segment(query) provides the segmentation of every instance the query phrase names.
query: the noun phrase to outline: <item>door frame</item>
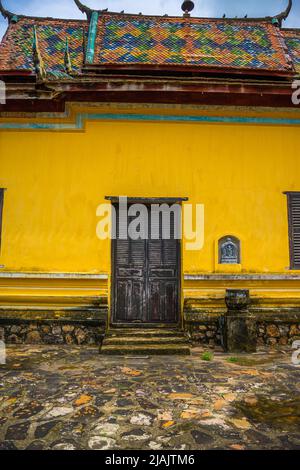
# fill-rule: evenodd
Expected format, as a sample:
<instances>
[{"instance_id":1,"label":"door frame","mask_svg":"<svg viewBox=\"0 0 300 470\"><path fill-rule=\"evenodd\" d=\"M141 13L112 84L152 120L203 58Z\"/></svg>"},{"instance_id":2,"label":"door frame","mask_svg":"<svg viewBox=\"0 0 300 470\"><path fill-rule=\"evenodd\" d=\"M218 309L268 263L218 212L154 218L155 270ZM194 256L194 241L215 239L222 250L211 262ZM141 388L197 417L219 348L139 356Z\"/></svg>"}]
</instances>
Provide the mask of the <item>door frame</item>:
<instances>
[{"instance_id":1,"label":"door frame","mask_svg":"<svg viewBox=\"0 0 300 470\"><path fill-rule=\"evenodd\" d=\"M110 286L109 284L110 292L110 304L109 313L108 328L124 324L128 325L128 327L136 327L146 325L159 325L159 322L139 323L134 323L126 322L124 323L116 321L115 300L115 265L114 246L115 240L111 239L110 246L111 253L110 258L111 262L110 277ZM183 307L182 301L183 301L182 289L183 283L183 272L182 268L183 260L183 248L182 239L178 239L178 273L177 277L178 287L178 310L175 321L167 324L171 325L176 325L181 326L183 319L182 315ZM182 206L182 202L188 201L188 198L179 197L177 198L162 198L164 197L156 198L134 197L129 197L127 200L128 205L134 203L147 205L156 204L173 204L178 203ZM119 196L106 196L105 199L110 201L113 206L119 203ZM181 217L181 226L183 223L183 217Z\"/></svg>"}]
</instances>

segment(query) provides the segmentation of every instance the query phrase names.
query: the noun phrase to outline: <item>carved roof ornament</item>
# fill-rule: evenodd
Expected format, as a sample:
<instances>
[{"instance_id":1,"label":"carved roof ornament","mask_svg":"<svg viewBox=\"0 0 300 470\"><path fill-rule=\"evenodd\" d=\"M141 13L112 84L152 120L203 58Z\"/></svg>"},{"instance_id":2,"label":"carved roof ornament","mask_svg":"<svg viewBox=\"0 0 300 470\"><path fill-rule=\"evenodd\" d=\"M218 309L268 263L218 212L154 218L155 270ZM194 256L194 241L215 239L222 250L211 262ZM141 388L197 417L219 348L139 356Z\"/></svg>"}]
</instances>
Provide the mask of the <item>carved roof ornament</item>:
<instances>
[{"instance_id":1,"label":"carved roof ornament","mask_svg":"<svg viewBox=\"0 0 300 470\"><path fill-rule=\"evenodd\" d=\"M287 8L283 12L276 16L277 19L282 22L282 21L287 19L291 11L293 4L293 0L289 0Z\"/></svg>"},{"instance_id":2,"label":"carved roof ornament","mask_svg":"<svg viewBox=\"0 0 300 470\"><path fill-rule=\"evenodd\" d=\"M109 12L108 9L109 8L96 10L97 9L92 9L83 4L80 0L74 0L74 1L76 5L82 13L86 14L89 21L91 18L93 13L96 12L99 14L105 13L108 12L111 14L117 14L117 12ZM122 11L121 14L124 14L124 11Z\"/></svg>"},{"instance_id":3,"label":"carved roof ornament","mask_svg":"<svg viewBox=\"0 0 300 470\"><path fill-rule=\"evenodd\" d=\"M248 14L244 18L244 20L266 20L271 21L281 27L283 21L287 19L289 15L293 5L293 0L288 0L288 4L286 9L282 12L277 15L273 16L268 16L264 18L248 18ZM73 0L81 12L86 14L90 21L93 11L98 11L98 13L104 13L108 11L108 9L94 10L90 8L85 5L79 0ZM195 6L193 1L189 0L184 0L181 7L184 12L184 17L190 17L190 14L193 10ZM111 14L116 14L116 12L108 12ZM224 14L223 18L227 16ZM2 1L0 0L0 5ZM124 13L123 11L120 13Z\"/></svg>"},{"instance_id":4,"label":"carved roof ornament","mask_svg":"<svg viewBox=\"0 0 300 470\"><path fill-rule=\"evenodd\" d=\"M40 52L39 45L37 30L35 25L34 24L33 31L33 58L37 76L39 80L44 81L45 81L47 77L46 70L45 68L43 59Z\"/></svg>"},{"instance_id":5,"label":"carved roof ornament","mask_svg":"<svg viewBox=\"0 0 300 470\"><path fill-rule=\"evenodd\" d=\"M244 20L265 20L272 21L273 24L277 24L281 28L283 21L287 19L290 13L293 6L293 0L288 0L288 4L285 10L277 15L272 16L268 16L264 18L251 18L245 17ZM0 0L0 12L4 18L8 19L9 23L18 22L19 19L28 17L25 15L18 15L7 10L3 5L3 0ZM92 9L83 4L80 0L74 0L75 3L79 10L87 15L88 20L90 20L93 13L95 10L99 13L104 13L108 11L108 9L96 10ZM194 8L194 2L190 0L185 0L182 5L182 9L184 12L184 16L189 17L191 12ZM118 14L115 12L108 12L111 14Z\"/></svg>"},{"instance_id":6,"label":"carved roof ornament","mask_svg":"<svg viewBox=\"0 0 300 470\"><path fill-rule=\"evenodd\" d=\"M286 9L284 11L277 15L272 17L267 17L266 19L272 20L273 25L274 24L276 24L280 27L282 26L282 22L286 20L288 17L290 13L293 6L293 0L288 0L288 5Z\"/></svg>"},{"instance_id":7,"label":"carved roof ornament","mask_svg":"<svg viewBox=\"0 0 300 470\"><path fill-rule=\"evenodd\" d=\"M10 22L8 23L18 22L19 18L23 18L25 16L23 15L17 15L11 12L4 8L2 0L0 0L0 12L4 18L8 20Z\"/></svg>"},{"instance_id":8,"label":"carved roof ornament","mask_svg":"<svg viewBox=\"0 0 300 470\"><path fill-rule=\"evenodd\" d=\"M74 0L75 3L78 8L82 13L86 14L88 19L90 19L93 12L94 11L90 8L82 4L80 0Z\"/></svg>"},{"instance_id":9,"label":"carved roof ornament","mask_svg":"<svg viewBox=\"0 0 300 470\"><path fill-rule=\"evenodd\" d=\"M65 48L64 62L65 66L66 72L71 75L73 71L72 67L72 63L71 58L69 47L69 42L68 37L66 37Z\"/></svg>"},{"instance_id":10,"label":"carved roof ornament","mask_svg":"<svg viewBox=\"0 0 300 470\"><path fill-rule=\"evenodd\" d=\"M189 0L185 0L183 3L181 8L182 8L185 17L190 17L190 12L193 11L193 10L195 6L193 1Z\"/></svg>"},{"instance_id":11,"label":"carved roof ornament","mask_svg":"<svg viewBox=\"0 0 300 470\"><path fill-rule=\"evenodd\" d=\"M249 21L253 21L257 20L258 21L266 21L266 20L271 22L275 25L282 27L282 22L287 19L290 13L293 6L293 0L288 0L288 4L286 9L282 12L277 15L264 17L248 17L248 15L245 15L244 20ZM227 14L223 14L223 19L225 19ZM235 17L235 19L240 19L237 17ZM227 18L232 20L234 18Z\"/></svg>"}]
</instances>

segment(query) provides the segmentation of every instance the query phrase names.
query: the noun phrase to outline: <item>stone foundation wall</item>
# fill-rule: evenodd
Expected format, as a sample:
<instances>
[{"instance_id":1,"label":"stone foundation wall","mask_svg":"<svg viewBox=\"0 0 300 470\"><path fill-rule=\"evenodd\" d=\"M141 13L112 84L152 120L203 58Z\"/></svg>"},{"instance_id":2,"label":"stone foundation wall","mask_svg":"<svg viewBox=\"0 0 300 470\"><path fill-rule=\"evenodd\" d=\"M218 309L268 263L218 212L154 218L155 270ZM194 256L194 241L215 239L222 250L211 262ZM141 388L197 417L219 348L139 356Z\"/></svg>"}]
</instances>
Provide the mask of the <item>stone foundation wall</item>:
<instances>
[{"instance_id":1,"label":"stone foundation wall","mask_svg":"<svg viewBox=\"0 0 300 470\"><path fill-rule=\"evenodd\" d=\"M257 326L257 346L260 347L266 346L271 347L287 347L291 346L293 342L300 339L300 312L278 314L278 310L273 312L263 313L252 312L256 316ZM221 329L220 320L222 314L207 313L201 312L186 312L184 316L185 320L184 328L193 343L210 347L217 347L221 346Z\"/></svg>"},{"instance_id":2,"label":"stone foundation wall","mask_svg":"<svg viewBox=\"0 0 300 470\"><path fill-rule=\"evenodd\" d=\"M61 324L53 322L51 325L45 324L38 324L32 323L20 325L0 325L0 337L4 338L5 342L8 344L61 344L84 345L100 345L104 335L103 329L99 327L65 324Z\"/></svg>"},{"instance_id":3,"label":"stone foundation wall","mask_svg":"<svg viewBox=\"0 0 300 470\"><path fill-rule=\"evenodd\" d=\"M107 316L107 310L88 311L60 314L60 318L52 316L48 313L42 312L34 317L33 312L27 312L23 314L17 312L1 313L0 318L0 339L4 339L7 344L59 344L82 345L100 345L105 335ZM257 323L257 347L263 346L276 347L290 347L295 340L300 340L300 312L285 314L255 312ZM194 345L200 344L212 348L222 346L222 328L220 323L221 313L190 312L185 312L184 319L184 329Z\"/></svg>"},{"instance_id":4,"label":"stone foundation wall","mask_svg":"<svg viewBox=\"0 0 300 470\"><path fill-rule=\"evenodd\" d=\"M218 322L196 323L190 322L185 325L185 329L189 337L194 344L198 344L205 345L210 347L221 346L221 330L220 326Z\"/></svg>"},{"instance_id":5,"label":"stone foundation wall","mask_svg":"<svg viewBox=\"0 0 300 470\"><path fill-rule=\"evenodd\" d=\"M265 346L263 345L271 346L285 346L292 345L293 341L300 340L300 323L277 323L257 322L257 346Z\"/></svg>"},{"instance_id":6,"label":"stone foundation wall","mask_svg":"<svg viewBox=\"0 0 300 470\"><path fill-rule=\"evenodd\" d=\"M105 334L107 317L107 308L102 309L66 310L41 310L37 311L31 310L8 310L4 309L0 310L0 339L3 338L7 344L59 344L82 345L100 345Z\"/></svg>"}]
</instances>

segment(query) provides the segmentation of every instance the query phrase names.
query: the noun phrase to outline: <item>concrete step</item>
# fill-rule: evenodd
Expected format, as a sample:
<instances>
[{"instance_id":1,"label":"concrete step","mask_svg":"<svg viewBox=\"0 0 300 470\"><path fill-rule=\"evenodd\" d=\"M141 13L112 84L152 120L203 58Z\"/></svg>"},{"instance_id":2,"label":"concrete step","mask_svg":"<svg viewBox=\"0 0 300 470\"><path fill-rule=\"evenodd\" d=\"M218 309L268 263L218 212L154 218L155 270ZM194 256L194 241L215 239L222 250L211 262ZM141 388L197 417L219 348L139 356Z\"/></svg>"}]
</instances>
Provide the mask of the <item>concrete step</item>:
<instances>
[{"instance_id":1,"label":"concrete step","mask_svg":"<svg viewBox=\"0 0 300 470\"><path fill-rule=\"evenodd\" d=\"M134 346L132 345L128 345L124 347L120 346L109 345L103 344L101 349L100 354L107 355L117 355L121 356L132 355L138 356L159 355L190 355L190 348L187 346L182 346L158 344L149 346L145 345L138 345Z\"/></svg>"}]
</instances>

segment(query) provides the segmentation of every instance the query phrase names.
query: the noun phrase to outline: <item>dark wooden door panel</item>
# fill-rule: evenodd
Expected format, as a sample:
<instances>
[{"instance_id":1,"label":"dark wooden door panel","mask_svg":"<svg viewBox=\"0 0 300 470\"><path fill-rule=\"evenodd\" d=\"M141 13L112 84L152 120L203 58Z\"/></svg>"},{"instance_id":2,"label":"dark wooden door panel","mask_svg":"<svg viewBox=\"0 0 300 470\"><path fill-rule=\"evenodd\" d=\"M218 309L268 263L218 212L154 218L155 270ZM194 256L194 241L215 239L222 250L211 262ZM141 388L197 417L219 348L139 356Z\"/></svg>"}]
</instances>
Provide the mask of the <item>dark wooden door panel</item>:
<instances>
[{"instance_id":1,"label":"dark wooden door panel","mask_svg":"<svg viewBox=\"0 0 300 470\"><path fill-rule=\"evenodd\" d=\"M132 287L130 303L130 307L128 313L128 320L133 321L138 321L142 322L145 321L145 303L144 299L145 287L145 283L140 281L134 280L132 283Z\"/></svg>"},{"instance_id":2,"label":"dark wooden door panel","mask_svg":"<svg viewBox=\"0 0 300 470\"><path fill-rule=\"evenodd\" d=\"M144 283L137 280L127 280L122 281L118 280L115 287L115 296L117 301L118 315L118 320L123 322L140 321L140 322L144 321L144 304L145 306L144 297Z\"/></svg>"},{"instance_id":3,"label":"dark wooden door panel","mask_svg":"<svg viewBox=\"0 0 300 470\"><path fill-rule=\"evenodd\" d=\"M148 295L149 312L151 316L151 321L156 322L162 322L166 323L171 322L176 322L177 318L178 308L178 285L177 281L171 280L159 279L149 280L149 297Z\"/></svg>"},{"instance_id":4,"label":"dark wooden door panel","mask_svg":"<svg viewBox=\"0 0 300 470\"><path fill-rule=\"evenodd\" d=\"M150 277L153 278L176 278L177 276L177 269L172 267L168 268L150 268L150 270L148 272Z\"/></svg>"},{"instance_id":5,"label":"dark wooden door panel","mask_svg":"<svg viewBox=\"0 0 300 470\"><path fill-rule=\"evenodd\" d=\"M121 321L126 321L128 317L128 311L130 307L130 294L131 292L130 285L131 284L126 281L121 281L117 280L115 284L115 298L117 303L118 311L118 320Z\"/></svg>"},{"instance_id":6,"label":"dark wooden door panel","mask_svg":"<svg viewBox=\"0 0 300 470\"><path fill-rule=\"evenodd\" d=\"M176 315L179 309L178 300L178 285L177 281L165 281L163 285L163 291L162 300L163 304L162 308L162 312L165 316L164 321L167 322L171 322L177 319L177 317L174 318L174 312Z\"/></svg>"},{"instance_id":7,"label":"dark wooden door panel","mask_svg":"<svg viewBox=\"0 0 300 470\"><path fill-rule=\"evenodd\" d=\"M180 242L174 236L174 222L171 217L171 239L167 240L162 238L162 228L158 230L159 235L158 239L152 240L150 235L148 240L124 240L118 239L120 231L117 209L117 224L116 228L117 240L113 240L113 284L114 288L113 309L113 322L167 322L174 323L178 320L179 304L180 272ZM150 210L149 211L149 227L151 227ZM163 218L160 217L160 224Z\"/></svg>"},{"instance_id":8,"label":"dark wooden door panel","mask_svg":"<svg viewBox=\"0 0 300 470\"><path fill-rule=\"evenodd\" d=\"M161 316L161 307L160 302L161 300L160 283L156 281L152 282L150 280L149 287L149 293L147 297L148 301L149 314L149 318L154 322L159 322L164 320Z\"/></svg>"}]
</instances>

